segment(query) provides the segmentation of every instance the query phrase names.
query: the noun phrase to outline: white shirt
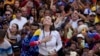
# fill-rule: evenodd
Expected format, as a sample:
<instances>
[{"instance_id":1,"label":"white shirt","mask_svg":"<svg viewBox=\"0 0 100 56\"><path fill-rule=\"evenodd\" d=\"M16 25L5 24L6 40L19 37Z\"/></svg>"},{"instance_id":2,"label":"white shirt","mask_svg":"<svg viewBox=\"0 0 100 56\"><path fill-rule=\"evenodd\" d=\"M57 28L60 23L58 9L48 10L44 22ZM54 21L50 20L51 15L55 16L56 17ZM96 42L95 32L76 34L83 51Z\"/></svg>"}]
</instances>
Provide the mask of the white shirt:
<instances>
[{"instance_id":1,"label":"white shirt","mask_svg":"<svg viewBox=\"0 0 100 56\"><path fill-rule=\"evenodd\" d=\"M7 56L11 54L13 54L12 48L10 43L5 39L4 38L4 42L1 44L0 45L0 56Z\"/></svg>"},{"instance_id":2,"label":"white shirt","mask_svg":"<svg viewBox=\"0 0 100 56\"><path fill-rule=\"evenodd\" d=\"M50 33L50 32L44 32L44 34L42 30L41 36L40 34L39 40L43 39L45 34L45 36L49 35L49 34L52 36L51 40L45 43L41 43L39 46L39 53L43 55L47 55L45 56L49 55L49 53L47 53L55 50L58 51L60 50L62 46L62 42L60 36L60 34L56 31L52 31L51 30L51 35Z\"/></svg>"},{"instance_id":3,"label":"white shirt","mask_svg":"<svg viewBox=\"0 0 100 56\"><path fill-rule=\"evenodd\" d=\"M21 19L20 20L16 18L11 21L10 23L10 27L13 25L11 24L15 24L13 23L18 24L19 30L23 29L23 27L28 21L25 17L21 17Z\"/></svg>"},{"instance_id":4,"label":"white shirt","mask_svg":"<svg viewBox=\"0 0 100 56\"><path fill-rule=\"evenodd\" d=\"M79 24L77 24L79 20L77 19L76 21L70 20L71 25L73 29L77 29L78 25Z\"/></svg>"}]
</instances>

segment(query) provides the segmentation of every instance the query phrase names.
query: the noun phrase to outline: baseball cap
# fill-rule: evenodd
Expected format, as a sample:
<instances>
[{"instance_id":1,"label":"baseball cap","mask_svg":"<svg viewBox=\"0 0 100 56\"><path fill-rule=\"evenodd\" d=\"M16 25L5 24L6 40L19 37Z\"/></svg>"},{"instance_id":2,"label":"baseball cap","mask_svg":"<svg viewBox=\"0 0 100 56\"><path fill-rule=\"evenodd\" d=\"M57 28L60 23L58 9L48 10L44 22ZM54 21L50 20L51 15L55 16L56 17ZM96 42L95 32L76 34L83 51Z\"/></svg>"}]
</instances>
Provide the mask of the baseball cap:
<instances>
[{"instance_id":1,"label":"baseball cap","mask_svg":"<svg viewBox=\"0 0 100 56\"><path fill-rule=\"evenodd\" d=\"M78 34L77 37L77 38L81 38L84 39L85 38L82 34Z\"/></svg>"},{"instance_id":2,"label":"baseball cap","mask_svg":"<svg viewBox=\"0 0 100 56\"><path fill-rule=\"evenodd\" d=\"M94 12L89 13L90 17L92 15L96 15L96 13Z\"/></svg>"}]
</instances>

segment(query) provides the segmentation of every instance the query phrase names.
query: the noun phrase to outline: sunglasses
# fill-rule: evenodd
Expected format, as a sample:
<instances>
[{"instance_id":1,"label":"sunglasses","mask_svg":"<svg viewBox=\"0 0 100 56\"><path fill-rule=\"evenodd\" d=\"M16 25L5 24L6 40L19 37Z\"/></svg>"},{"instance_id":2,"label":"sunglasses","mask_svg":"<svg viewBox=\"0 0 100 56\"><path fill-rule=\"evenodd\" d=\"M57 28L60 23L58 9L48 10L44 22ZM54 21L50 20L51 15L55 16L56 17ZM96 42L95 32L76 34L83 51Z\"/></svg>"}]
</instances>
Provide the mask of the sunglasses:
<instances>
[{"instance_id":1,"label":"sunglasses","mask_svg":"<svg viewBox=\"0 0 100 56\"><path fill-rule=\"evenodd\" d=\"M10 16L10 14L5 14L5 16Z\"/></svg>"}]
</instances>

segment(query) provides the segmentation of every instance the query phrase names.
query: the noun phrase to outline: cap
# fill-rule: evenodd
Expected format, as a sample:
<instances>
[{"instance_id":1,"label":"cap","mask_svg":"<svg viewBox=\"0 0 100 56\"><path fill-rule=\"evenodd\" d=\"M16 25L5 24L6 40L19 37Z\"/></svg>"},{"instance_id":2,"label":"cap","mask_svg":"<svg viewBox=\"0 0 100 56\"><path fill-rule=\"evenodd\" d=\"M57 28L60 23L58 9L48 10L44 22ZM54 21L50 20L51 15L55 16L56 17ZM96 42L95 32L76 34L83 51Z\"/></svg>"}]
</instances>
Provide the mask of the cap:
<instances>
[{"instance_id":1,"label":"cap","mask_svg":"<svg viewBox=\"0 0 100 56\"><path fill-rule=\"evenodd\" d=\"M84 14L88 15L89 14L91 13L91 10L87 8L84 10Z\"/></svg>"},{"instance_id":2,"label":"cap","mask_svg":"<svg viewBox=\"0 0 100 56\"><path fill-rule=\"evenodd\" d=\"M77 38L81 38L84 39L84 36L82 34L79 34L78 33Z\"/></svg>"},{"instance_id":3,"label":"cap","mask_svg":"<svg viewBox=\"0 0 100 56\"><path fill-rule=\"evenodd\" d=\"M89 13L90 17L92 15L96 15L96 13L94 12Z\"/></svg>"}]
</instances>

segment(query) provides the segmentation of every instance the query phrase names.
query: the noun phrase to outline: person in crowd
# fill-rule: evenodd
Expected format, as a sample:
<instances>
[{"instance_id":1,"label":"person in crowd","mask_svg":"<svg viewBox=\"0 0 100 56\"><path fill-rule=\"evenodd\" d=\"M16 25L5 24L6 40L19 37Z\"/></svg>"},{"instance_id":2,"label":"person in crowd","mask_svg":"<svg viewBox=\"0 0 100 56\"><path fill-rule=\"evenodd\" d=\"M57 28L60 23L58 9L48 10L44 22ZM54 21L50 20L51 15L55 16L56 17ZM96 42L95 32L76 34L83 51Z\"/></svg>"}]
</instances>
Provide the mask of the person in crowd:
<instances>
[{"instance_id":1,"label":"person in crowd","mask_svg":"<svg viewBox=\"0 0 100 56\"><path fill-rule=\"evenodd\" d=\"M13 6L9 4L5 4L4 7L4 12L7 10L11 10L9 11L13 12Z\"/></svg>"},{"instance_id":2,"label":"person in crowd","mask_svg":"<svg viewBox=\"0 0 100 56\"><path fill-rule=\"evenodd\" d=\"M20 1L19 0L15 0L14 4L14 8L15 10L19 8L20 8Z\"/></svg>"},{"instance_id":3,"label":"person in crowd","mask_svg":"<svg viewBox=\"0 0 100 56\"><path fill-rule=\"evenodd\" d=\"M12 16L13 13L9 10L6 10L4 15L4 19L2 20L7 20L10 25L11 20L13 19Z\"/></svg>"},{"instance_id":4,"label":"person in crowd","mask_svg":"<svg viewBox=\"0 0 100 56\"><path fill-rule=\"evenodd\" d=\"M31 10L31 14L29 20L30 24L40 21L37 19L37 12L35 7L34 6Z\"/></svg>"},{"instance_id":5,"label":"person in crowd","mask_svg":"<svg viewBox=\"0 0 100 56\"><path fill-rule=\"evenodd\" d=\"M28 14L27 9L26 7L22 7L21 9L22 13L22 16L26 18L27 18Z\"/></svg>"},{"instance_id":6,"label":"person in crowd","mask_svg":"<svg viewBox=\"0 0 100 56\"><path fill-rule=\"evenodd\" d=\"M33 4L31 0L28 0L25 5L26 6L24 6L21 8L22 12L22 16L27 18L28 19L30 18L28 18L30 14L31 13L31 9L33 6Z\"/></svg>"},{"instance_id":7,"label":"person in crowd","mask_svg":"<svg viewBox=\"0 0 100 56\"><path fill-rule=\"evenodd\" d=\"M10 28L14 22L15 23L18 24L19 30L23 29L23 26L28 22L26 18L24 17L22 17L22 13L20 12L23 12L19 9L20 10L16 10L16 18L11 21L10 24Z\"/></svg>"},{"instance_id":8,"label":"person in crowd","mask_svg":"<svg viewBox=\"0 0 100 56\"><path fill-rule=\"evenodd\" d=\"M19 0L15 0L13 10L13 16L12 14L13 19L16 18L15 12L16 10L21 8L20 5L20 1Z\"/></svg>"},{"instance_id":9,"label":"person in crowd","mask_svg":"<svg viewBox=\"0 0 100 56\"><path fill-rule=\"evenodd\" d=\"M39 37L35 36L36 33L35 32L39 27L39 25L34 23L33 23L31 27L30 25L30 34L26 31L28 30L23 29L22 32L27 32L25 34L21 34L22 36L23 41L22 39L21 50L21 56L27 55L30 56L38 56L39 52L38 54L38 47L36 46L30 46L29 43L31 42L31 38L37 39ZM45 38L40 42L45 42L49 40L51 38ZM34 37L33 35L34 32ZM31 36L31 34L32 34L32 35ZM32 45L33 45L33 44L32 43Z\"/></svg>"},{"instance_id":10,"label":"person in crowd","mask_svg":"<svg viewBox=\"0 0 100 56\"><path fill-rule=\"evenodd\" d=\"M66 44L75 35L74 33L75 33L74 29L72 27L70 23L70 22L66 23L65 28L64 28L64 37L63 37L63 40L66 46ZM64 40L65 40L65 41Z\"/></svg>"},{"instance_id":11,"label":"person in crowd","mask_svg":"<svg viewBox=\"0 0 100 56\"><path fill-rule=\"evenodd\" d=\"M64 50L65 56L67 55L74 56L78 56L77 50L77 46L76 43L72 43L69 47Z\"/></svg>"},{"instance_id":12,"label":"person in crowd","mask_svg":"<svg viewBox=\"0 0 100 56\"><path fill-rule=\"evenodd\" d=\"M3 16L4 10L3 12L4 7L3 9L4 5L4 1L2 0L0 0L0 16Z\"/></svg>"},{"instance_id":13,"label":"person in crowd","mask_svg":"<svg viewBox=\"0 0 100 56\"><path fill-rule=\"evenodd\" d=\"M41 29L41 32L44 32L40 34L40 36L39 36L39 40L41 40L44 39L45 37L50 37L52 39L48 41L49 42L41 43L41 44L39 44L39 55L41 56L42 55L44 56L44 55L51 55L51 56L56 56L58 51L62 48L62 42L61 42L60 34L57 31L54 30L51 27L52 26L52 20L50 16L45 16L43 21L43 29ZM55 34L53 35L53 33ZM51 45L53 45L51 46ZM56 35L55 35L56 34ZM51 48L52 48L52 49ZM51 50L50 49L51 49Z\"/></svg>"},{"instance_id":14,"label":"person in crowd","mask_svg":"<svg viewBox=\"0 0 100 56\"><path fill-rule=\"evenodd\" d=\"M100 35L100 22L99 22L95 24L96 29L95 29Z\"/></svg>"},{"instance_id":15,"label":"person in crowd","mask_svg":"<svg viewBox=\"0 0 100 56\"><path fill-rule=\"evenodd\" d=\"M0 29L0 56L13 56L13 52L11 44L5 39L6 31L2 29Z\"/></svg>"},{"instance_id":16,"label":"person in crowd","mask_svg":"<svg viewBox=\"0 0 100 56\"><path fill-rule=\"evenodd\" d=\"M34 32L35 32L35 30L37 30L39 28L39 25L38 24L35 24L36 23L32 24L32 26L30 26L30 34L25 34L28 35L28 37L24 37L24 39L22 40L22 49L21 50L22 53L21 53L21 56L23 56L23 55L32 55L32 56L38 56L37 47L32 47L29 45L30 42ZM27 48L27 50L25 50L23 48ZM28 53L26 54L26 52ZM26 40L28 40L26 41ZM27 51L27 50L29 50ZM26 31L27 31L27 30ZM28 46L28 47L27 46Z\"/></svg>"},{"instance_id":17,"label":"person in crowd","mask_svg":"<svg viewBox=\"0 0 100 56\"><path fill-rule=\"evenodd\" d=\"M96 14L95 12L91 12L88 16L88 18L87 16L88 20L86 22L88 26L90 25L94 25L95 24L95 20Z\"/></svg>"},{"instance_id":18,"label":"person in crowd","mask_svg":"<svg viewBox=\"0 0 100 56\"><path fill-rule=\"evenodd\" d=\"M21 41L21 37L18 30L18 25L16 24L12 24L11 28L8 28L6 37L9 42L11 43L14 53L15 56L18 55L19 55L19 50L20 52L19 44L18 46L20 39Z\"/></svg>"},{"instance_id":19,"label":"person in crowd","mask_svg":"<svg viewBox=\"0 0 100 56\"><path fill-rule=\"evenodd\" d=\"M43 9L42 8L39 12L39 23L42 23L42 18L43 20L45 10Z\"/></svg>"},{"instance_id":20,"label":"person in crowd","mask_svg":"<svg viewBox=\"0 0 100 56\"><path fill-rule=\"evenodd\" d=\"M40 24L34 23L32 25L31 23L30 30L31 28L31 33L33 33L34 34L36 30L40 28L39 25Z\"/></svg>"},{"instance_id":21,"label":"person in crowd","mask_svg":"<svg viewBox=\"0 0 100 56\"><path fill-rule=\"evenodd\" d=\"M96 11L97 15L95 19L95 23L96 23L100 22L100 6L99 9L98 7ZM99 0L99 2L100 2L100 1Z\"/></svg>"},{"instance_id":22,"label":"person in crowd","mask_svg":"<svg viewBox=\"0 0 100 56\"><path fill-rule=\"evenodd\" d=\"M7 20L3 20L2 23L2 29L7 30L8 30L9 26L9 22Z\"/></svg>"}]
</instances>

